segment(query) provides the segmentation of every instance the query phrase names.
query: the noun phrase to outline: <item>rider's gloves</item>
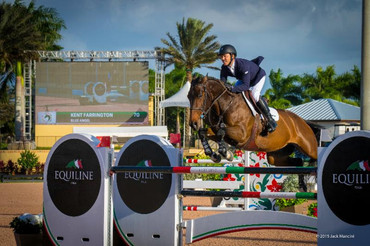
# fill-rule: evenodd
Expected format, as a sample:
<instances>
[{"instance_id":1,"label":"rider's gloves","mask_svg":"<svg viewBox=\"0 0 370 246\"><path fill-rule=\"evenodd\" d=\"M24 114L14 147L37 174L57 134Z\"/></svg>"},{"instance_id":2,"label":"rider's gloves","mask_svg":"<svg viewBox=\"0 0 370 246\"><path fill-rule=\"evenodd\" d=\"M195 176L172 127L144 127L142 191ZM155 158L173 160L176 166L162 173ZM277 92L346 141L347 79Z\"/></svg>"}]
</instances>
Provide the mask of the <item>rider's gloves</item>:
<instances>
[{"instance_id":1,"label":"rider's gloves","mask_svg":"<svg viewBox=\"0 0 370 246\"><path fill-rule=\"evenodd\" d=\"M233 86L232 85L228 83L224 83L224 84L228 91L229 90L231 93L232 91Z\"/></svg>"}]
</instances>

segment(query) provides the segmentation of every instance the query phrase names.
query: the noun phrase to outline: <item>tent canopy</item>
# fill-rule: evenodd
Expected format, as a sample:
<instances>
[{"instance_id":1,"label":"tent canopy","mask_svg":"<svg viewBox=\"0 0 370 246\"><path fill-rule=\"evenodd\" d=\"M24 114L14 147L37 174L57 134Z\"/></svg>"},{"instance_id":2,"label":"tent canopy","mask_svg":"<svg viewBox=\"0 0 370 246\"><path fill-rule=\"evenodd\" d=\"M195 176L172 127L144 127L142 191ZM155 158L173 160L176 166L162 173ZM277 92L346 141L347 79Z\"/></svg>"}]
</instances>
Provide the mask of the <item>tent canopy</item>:
<instances>
[{"instance_id":1,"label":"tent canopy","mask_svg":"<svg viewBox=\"0 0 370 246\"><path fill-rule=\"evenodd\" d=\"M190 82L186 82L184 86L175 94L169 98L165 100L160 102L160 107L164 108L169 107L190 107L190 103L187 97L187 95L190 89Z\"/></svg>"}]
</instances>

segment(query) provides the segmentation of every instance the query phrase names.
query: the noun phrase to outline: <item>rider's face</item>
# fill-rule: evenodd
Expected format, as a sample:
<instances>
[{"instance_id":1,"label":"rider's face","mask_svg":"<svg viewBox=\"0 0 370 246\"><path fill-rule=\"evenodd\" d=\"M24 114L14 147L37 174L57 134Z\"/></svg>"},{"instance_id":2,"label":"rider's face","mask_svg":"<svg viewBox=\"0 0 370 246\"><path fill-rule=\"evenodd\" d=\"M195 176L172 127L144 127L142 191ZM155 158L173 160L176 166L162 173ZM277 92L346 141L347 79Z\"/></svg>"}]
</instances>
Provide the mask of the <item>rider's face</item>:
<instances>
[{"instance_id":1,"label":"rider's face","mask_svg":"<svg viewBox=\"0 0 370 246\"><path fill-rule=\"evenodd\" d=\"M231 54L227 53L229 54L224 54L219 56L220 60L222 61L223 65L228 66L230 64L231 66L230 62L232 57L231 58Z\"/></svg>"}]
</instances>

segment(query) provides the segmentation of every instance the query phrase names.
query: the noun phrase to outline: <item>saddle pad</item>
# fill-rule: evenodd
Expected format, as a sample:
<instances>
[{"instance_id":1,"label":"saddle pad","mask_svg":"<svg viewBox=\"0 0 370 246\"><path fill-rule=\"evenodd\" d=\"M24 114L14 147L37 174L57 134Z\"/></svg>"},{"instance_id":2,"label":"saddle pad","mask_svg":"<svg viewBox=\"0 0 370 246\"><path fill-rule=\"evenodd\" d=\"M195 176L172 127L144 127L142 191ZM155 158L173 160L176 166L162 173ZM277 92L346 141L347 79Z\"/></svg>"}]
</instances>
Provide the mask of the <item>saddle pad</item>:
<instances>
[{"instance_id":1,"label":"saddle pad","mask_svg":"<svg viewBox=\"0 0 370 246\"><path fill-rule=\"evenodd\" d=\"M269 107L270 111L271 114L274 120L277 121L279 120L279 116L278 111L274 108Z\"/></svg>"},{"instance_id":2,"label":"saddle pad","mask_svg":"<svg viewBox=\"0 0 370 246\"><path fill-rule=\"evenodd\" d=\"M245 95L246 94L242 93L243 97L247 104L250 109L251 109L252 113L254 116L258 114L250 101ZM278 111L274 108L269 107L270 112L274 120L277 121L279 120L279 116ZM260 116L263 118L263 115Z\"/></svg>"}]
</instances>

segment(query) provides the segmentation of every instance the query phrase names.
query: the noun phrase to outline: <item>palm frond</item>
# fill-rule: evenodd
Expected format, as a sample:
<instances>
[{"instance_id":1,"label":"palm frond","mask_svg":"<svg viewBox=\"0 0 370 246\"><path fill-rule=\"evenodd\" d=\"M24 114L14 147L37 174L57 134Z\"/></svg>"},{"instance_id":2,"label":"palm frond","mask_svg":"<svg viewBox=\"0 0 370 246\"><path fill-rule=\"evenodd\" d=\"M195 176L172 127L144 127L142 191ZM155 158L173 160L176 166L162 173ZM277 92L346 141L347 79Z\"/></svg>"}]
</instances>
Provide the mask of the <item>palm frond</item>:
<instances>
[{"instance_id":1,"label":"palm frond","mask_svg":"<svg viewBox=\"0 0 370 246\"><path fill-rule=\"evenodd\" d=\"M198 68L205 64L212 64L217 58L216 51L219 49L220 45L216 40L218 36L212 35L207 36L214 24L207 24L203 21L192 18L187 19L183 18L181 22L176 22L177 32L177 39L172 35L168 33L167 34L168 39L160 39L165 46L163 50L166 54L170 56L169 63L174 63L186 68L187 70L192 71L194 68Z\"/></svg>"}]
</instances>

